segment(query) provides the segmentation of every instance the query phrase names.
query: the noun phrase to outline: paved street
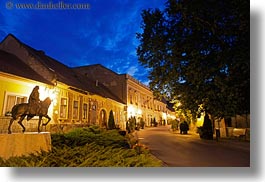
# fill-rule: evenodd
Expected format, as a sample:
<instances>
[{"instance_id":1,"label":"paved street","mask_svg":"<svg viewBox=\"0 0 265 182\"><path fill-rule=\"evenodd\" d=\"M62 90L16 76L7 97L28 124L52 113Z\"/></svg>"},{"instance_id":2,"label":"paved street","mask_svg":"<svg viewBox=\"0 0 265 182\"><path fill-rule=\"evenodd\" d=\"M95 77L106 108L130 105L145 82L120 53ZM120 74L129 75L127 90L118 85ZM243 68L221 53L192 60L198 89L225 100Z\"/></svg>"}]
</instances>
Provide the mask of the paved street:
<instances>
[{"instance_id":1,"label":"paved street","mask_svg":"<svg viewBox=\"0 0 265 182\"><path fill-rule=\"evenodd\" d=\"M143 130L138 131L134 134L138 137L140 143L146 145L150 150L152 154L164 162L165 166L174 167L187 167L185 166L194 167L206 166L209 167L250 167L250 142L232 140L224 139L218 142L214 140L201 140L197 134L180 135L179 133L172 133L169 126L160 126L158 127L146 128Z\"/></svg>"}]
</instances>

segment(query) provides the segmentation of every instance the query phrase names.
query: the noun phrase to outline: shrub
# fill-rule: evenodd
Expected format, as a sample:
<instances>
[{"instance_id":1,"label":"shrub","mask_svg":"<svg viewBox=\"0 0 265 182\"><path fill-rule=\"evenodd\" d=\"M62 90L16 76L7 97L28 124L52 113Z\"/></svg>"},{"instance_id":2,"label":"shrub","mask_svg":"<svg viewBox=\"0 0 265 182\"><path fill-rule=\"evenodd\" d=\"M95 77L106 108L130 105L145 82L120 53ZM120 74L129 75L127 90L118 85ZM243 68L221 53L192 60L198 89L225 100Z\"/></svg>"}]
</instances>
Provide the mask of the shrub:
<instances>
[{"instance_id":1,"label":"shrub","mask_svg":"<svg viewBox=\"0 0 265 182\"><path fill-rule=\"evenodd\" d=\"M154 117L153 122L154 127L157 127L158 123L158 121L157 123L155 118Z\"/></svg>"},{"instance_id":2,"label":"shrub","mask_svg":"<svg viewBox=\"0 0 265 182\"><path fill-rule=\"evenodd\" d=\"M140 125L141 129L144 129L145 123L142 117L140 120Z\"/></svg>"},{"instance_id":3,"label":"shrub","mask_svg":"<svg viewBox=\"0 0 265 182\"><path fill-rule=\"evenodd\" d=\"M206 114L204 120L203 126L202 127L198 127L198 133L200 134L200 138L205 139L212 140L213 138L212 122L211 121L209 118L208 114Z\"/></svg>"},{"instance_id":4,"label":"shrub","mask_svg":"<svg viewBox=\"0 0 265 182\"><path fill-rule=\"evenodd\" d=\"M123 130L120 130L118 131L120 135L125 136L126 136L127 132Z\"/></svg>"},{"instance_id":5,"label":"shrub","mask_svg":"<svg viewBox=\"0 0 265 182\"><path fill-rule=\"evenodd\" d=\"M115 124L113 112L111 109L109 116L108 123L108 129L113 130L111 129L115 129Z\"/></svg>"},{"instance_id":6,"label":"shrub","mask_svg":"<svg viewBox=\"0 0 265 182\"><path fill-rule=\"evenodd\" d=\"M121 135L120 135L118 130L107 130L99 129L101 128L94 126L90 126L92 127L84 128L78 128L68 133L64 134L52 134L52 145L58 147L62 147L65 145L71 147L81 146L94 142L97 144L105 146L112 145L114 146L112 147L117 147L130 148L130 147L126 138Z\"/></svg>"},{"instance_id":7,"label":"shrub","mask_svg":"<svg viewBox=\"0 0 265 182\"><path fill-rule=\"evenodd\" d=\"M144 148L131 149L126 138L120 135L117 130L101 130L96 127L88 127L90 128L76 129L64 135L54 134L52 136L52 150L49 152L42 151L36 155L37 154L31 154L28 156L12 157L7 160L0 158L0 167L71 167L152 167L158 167L162 166L162 162L156 159Z\"/></svg>"},{"instance_id":8,"label":"shrub","mask_svg":"<svg viewBox=\"0 0 265 182\"><path fill-rule=\"evenodd\" d=\"M128 132L129 133L133 132L135 130L136 126L136 118L134 117L130 117L128 121L126 123L126 129Z\"/></svg>"},{"instance_id":9,"label":"shrub","mask_svg":"<svg viewBox=\"0 0 265 182\"><path fill-rule=\"evenodd\" d=\"M187 134L188 129L189 131L189 126L187 122L185 121L181 123L180 126L180 134Z\"/></svg>"},{"instance_id":10,"label":"shrub","mask_svg":"<svg viewBox=\"0 0 265 182\"><path fill-rule=\"evenodd\" d=\"M179 121L175 119L176 120L171 120L171 127L172 131L178 130L178 125Z\"/></svg>"}]
</instances>

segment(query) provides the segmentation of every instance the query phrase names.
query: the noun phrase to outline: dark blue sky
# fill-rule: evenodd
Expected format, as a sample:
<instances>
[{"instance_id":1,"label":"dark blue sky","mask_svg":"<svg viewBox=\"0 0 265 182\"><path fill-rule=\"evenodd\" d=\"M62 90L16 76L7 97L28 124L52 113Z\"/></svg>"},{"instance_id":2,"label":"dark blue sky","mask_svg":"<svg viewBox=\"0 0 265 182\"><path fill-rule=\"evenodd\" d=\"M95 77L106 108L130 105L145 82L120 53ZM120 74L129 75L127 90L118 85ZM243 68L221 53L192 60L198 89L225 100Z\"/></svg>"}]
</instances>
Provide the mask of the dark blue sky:
<instances>
[{"instance_id":1,"label":"dark blue sky","mask_svg":"<svg viewBox=\"0 0 265 182\"><path fill-rule=\"evenodd\" d=\"M46 54L71 67L93 64L101 64L118 73L127 73L144 83L148 83L147 70L141 66L138 62L136 54L136 48L139 43L136 38L135 33L141 31L141 10L149 8L158 8L163 9L165 1L161 0L68 0L63 1L57 0L43 0L39 1L35 0L2 0L0 3L0 39L2 40L7 34L12 33L23 42L38 50L44 50ZM90 5L90 9L76 9L72 10L58 9L19 9L17 3L32 4L39 8L38 3L43 4L51 2L55 5L61 2L66 3L86 3Z\"/></svg>"}]
</instances>

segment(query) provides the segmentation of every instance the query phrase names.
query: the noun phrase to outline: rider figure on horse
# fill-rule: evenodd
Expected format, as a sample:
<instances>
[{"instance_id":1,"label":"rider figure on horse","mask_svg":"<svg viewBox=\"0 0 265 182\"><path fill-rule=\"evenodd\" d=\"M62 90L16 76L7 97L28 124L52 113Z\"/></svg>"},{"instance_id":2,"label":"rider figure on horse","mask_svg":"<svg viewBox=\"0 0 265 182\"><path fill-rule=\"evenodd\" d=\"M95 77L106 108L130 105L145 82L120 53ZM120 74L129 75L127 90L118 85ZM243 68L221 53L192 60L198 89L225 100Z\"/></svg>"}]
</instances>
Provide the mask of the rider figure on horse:
<instances>
[{"instance_id":1,"label":"rider figure on horse","mask_svg":"<svg viewBox=\"0 0 265 182\"><path fill-rule=\"evenodd\" d=\"M39 112L40 106L39 91L39 86L35 86L31 93L29 97L29 111L28 109L29 115L35 116L33 115L35 115Z\"/></svg>"},{"instance_id":2,"label":"rider figure on horse","mask_svg":"<svg viewBox=\"0 0 265 182\"><path fill-rule=\"evenodd\" d=\"M34 117L35 116L39 116L38 128L38 132L41 132L40 126L42 121L43 116L49 120L45 123L42 123L43 126L46 126L49 122L51 119L48 115L48 109L52 101L48 96L44 101L40 101L39 96L39 86L35 86L31 94L30 94L28 103L22 103L14 105L11 112L12 113L12 117L10 120L10 122L8 128L8 133L11 134L11 126L13 122L19 118L18 124L19 123L23 129L22 132L25 132L26 129L22 122L26 116L28 121Z\"/></svg>"}]
</instances>

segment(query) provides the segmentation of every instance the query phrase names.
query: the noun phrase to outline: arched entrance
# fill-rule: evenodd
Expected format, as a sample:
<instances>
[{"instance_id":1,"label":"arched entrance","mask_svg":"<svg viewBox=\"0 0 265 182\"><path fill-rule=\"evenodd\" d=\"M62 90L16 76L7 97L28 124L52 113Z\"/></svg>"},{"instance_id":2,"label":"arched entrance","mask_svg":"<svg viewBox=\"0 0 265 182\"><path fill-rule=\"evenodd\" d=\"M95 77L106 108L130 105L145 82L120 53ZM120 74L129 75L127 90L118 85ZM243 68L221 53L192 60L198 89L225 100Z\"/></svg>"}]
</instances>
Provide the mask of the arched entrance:
<instances>
[{"instance_id":1,"label":"arched entrance","mask_svg":"<svg viewBox=\"0 0 265 182\"><path fill-rule=\"evenodd\" d=\"M107 128L107 115L106 110L102 109L100 112L99 123L100 127Z\"/></svg>"}]
</instances>

